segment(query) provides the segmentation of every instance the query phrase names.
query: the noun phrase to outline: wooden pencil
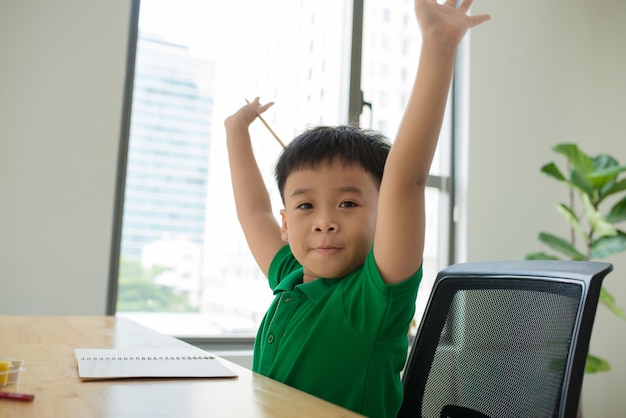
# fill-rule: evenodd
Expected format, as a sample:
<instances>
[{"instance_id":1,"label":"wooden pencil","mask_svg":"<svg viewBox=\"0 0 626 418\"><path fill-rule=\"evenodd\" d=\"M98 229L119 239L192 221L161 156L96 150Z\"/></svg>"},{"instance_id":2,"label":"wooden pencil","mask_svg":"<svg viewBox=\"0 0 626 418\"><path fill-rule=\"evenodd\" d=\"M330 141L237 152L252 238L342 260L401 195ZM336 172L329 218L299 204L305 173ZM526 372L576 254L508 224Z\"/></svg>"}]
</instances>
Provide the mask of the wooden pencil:
<instances>
[{"instance_id":1,"label":"wooden pencil","mask_svg":"<svg viewBox=\"0 0 626 418\"><path fill-rule=\"evenodd\" d=\"M282 148L285 148L285 146L283 142L281 141L277 135L264 119L261 115L257 115L257 116L259 119L269 131L280 145L281 145ZM246 99L245 99L246 103L251 103Z\"/></svg>"}]
</instances>

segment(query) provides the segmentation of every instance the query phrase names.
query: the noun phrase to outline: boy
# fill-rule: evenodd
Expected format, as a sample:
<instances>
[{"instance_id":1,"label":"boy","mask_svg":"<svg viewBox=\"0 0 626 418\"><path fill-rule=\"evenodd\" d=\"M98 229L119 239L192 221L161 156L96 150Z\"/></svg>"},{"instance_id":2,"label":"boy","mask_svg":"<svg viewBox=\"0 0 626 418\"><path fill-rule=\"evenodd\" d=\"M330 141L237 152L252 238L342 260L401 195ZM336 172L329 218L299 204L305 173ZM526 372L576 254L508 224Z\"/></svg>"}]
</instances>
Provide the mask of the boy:
<instances>
[{"instance_id":1,"label":"boy","mask_svg":"<svg viewBox=\"0 0 626 418\"><path fill-rule=\"evenodd\" d=\"M466 16L472 0L464 0L457 9L453 0L440 4L433 0L415 0L416 15L422 32L423 44L416 80L394 143L392 147L379 135L352 127L319 127L303 133L287 146L277 163L276 175L284 207L280 212L281 225L274 218L268 194L252 152L248 126L273 103L261 105L258 98L225 120L231 175L238 217L255 260L268 278L275 297L258 332L254 351L253 370L327 400L368 416L395 416L402 401L401 373L408 350L407 330L414 313L417 290L420 281L425 228L424 190L439 133L459 42L469 28L488 20L488 15Z\"/></svg>"}]
</instances>

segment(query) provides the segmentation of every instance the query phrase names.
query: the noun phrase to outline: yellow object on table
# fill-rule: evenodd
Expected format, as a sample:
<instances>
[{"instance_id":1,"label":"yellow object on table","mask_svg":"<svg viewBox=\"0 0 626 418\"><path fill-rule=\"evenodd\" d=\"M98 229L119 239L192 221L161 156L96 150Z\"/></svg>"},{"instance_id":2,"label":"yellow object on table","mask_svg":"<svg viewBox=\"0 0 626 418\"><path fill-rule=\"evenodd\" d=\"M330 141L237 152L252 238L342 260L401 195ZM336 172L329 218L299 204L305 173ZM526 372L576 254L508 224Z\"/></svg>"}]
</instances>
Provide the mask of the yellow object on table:
<instances>
[{"instance_id":1,"label":"yellow object on table","mask_svg":"<svg viewBox=\"0 0 626 418\"><path fill-rule=\"evenodd\" d=\"M11 362L7 361L0 361L0 386L2 386L6 385L8 380L9 374L9 370L11 366Z\"/></svg>"},{"instance_id":2,"label":"yellow object on table","mask_svg":"<svg viewBox=\"0 0 626 418\"><path fill-rule=\"evenodd\" d=\"M0 358L0 387L2 386L14 384L18 383L20 377L20 373L26 369L22 368L23 360L15 358L6 358Z\"/></svg>"}]
</instances>

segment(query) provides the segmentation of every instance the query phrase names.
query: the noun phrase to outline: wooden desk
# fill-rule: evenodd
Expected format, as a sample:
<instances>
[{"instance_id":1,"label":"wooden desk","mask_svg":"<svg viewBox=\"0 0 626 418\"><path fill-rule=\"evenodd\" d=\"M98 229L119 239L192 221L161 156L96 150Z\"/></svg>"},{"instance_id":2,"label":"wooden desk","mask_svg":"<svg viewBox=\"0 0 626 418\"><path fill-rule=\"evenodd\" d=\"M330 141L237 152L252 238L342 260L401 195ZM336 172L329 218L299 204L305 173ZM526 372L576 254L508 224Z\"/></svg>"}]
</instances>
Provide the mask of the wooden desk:
<instances>
[{"instance_id":1,"label":"wooden desk","mask_svg":"<svg viewBox=\"0 0 626 418\"><path fill-rule=\"evenodd\" d=\"M181 417L185 418L202 417L353 417L357 414L253 372L223 359L224 364L240 376L235 379L136 379L80 382L74 352L74 348L184 348L189 346L182 341L158 333L127 319L111 317L0 316L0 357L22 358L27 371L23 372L18 384L2 387L1 390L36 394L33 403L0 399L0 417L38 418L107 417L116 418L133 417Z\"/></svg>"}]
</instances>

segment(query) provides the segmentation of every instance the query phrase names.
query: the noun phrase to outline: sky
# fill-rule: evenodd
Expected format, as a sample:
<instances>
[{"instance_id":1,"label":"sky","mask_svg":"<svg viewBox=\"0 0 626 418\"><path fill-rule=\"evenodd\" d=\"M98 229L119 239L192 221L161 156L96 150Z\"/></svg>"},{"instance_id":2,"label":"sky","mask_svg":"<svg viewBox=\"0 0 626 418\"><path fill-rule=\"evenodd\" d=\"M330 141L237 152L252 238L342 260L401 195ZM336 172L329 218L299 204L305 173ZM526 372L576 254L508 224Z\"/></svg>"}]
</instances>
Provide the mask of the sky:
<instances>
[{"instance_id":1,"label":"sky","mask_svg":"<svg viewBox=\"0 0 626 418\"><path fill-rule=\"evenodd\" d=\"M251 42L255 32L261 28L271 9L273 0L261 2L250 0L176 0L142 0L140 12L140 30L149 33L167 33L166 40L172 42L189 46L191 54L211 58L217 58L236 54L245 48L239 49L237 45L244 45Z\"/></svg>"}]
</instances>

